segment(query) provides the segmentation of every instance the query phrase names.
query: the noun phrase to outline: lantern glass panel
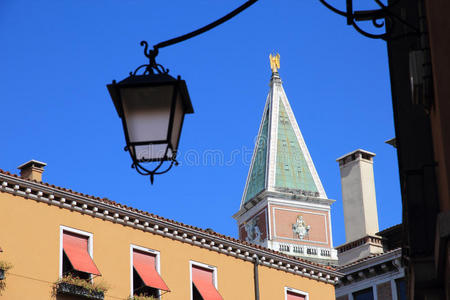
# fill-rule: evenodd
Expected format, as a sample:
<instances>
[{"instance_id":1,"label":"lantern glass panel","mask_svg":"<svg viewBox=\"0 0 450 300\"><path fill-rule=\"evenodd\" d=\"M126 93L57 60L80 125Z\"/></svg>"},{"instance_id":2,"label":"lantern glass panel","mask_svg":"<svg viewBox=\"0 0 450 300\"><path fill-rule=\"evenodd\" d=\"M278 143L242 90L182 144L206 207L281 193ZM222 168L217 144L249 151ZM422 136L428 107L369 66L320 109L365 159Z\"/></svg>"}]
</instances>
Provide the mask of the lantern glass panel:
<instances>
[{"instance_id":1,"label":"lantern glass panel","mask_svg":"<svg viewBox=\"0 0 450 300\"><path fill-rule=\"evenodd\" d=\"M172 159L172 150L167 148L169 144L165 143L161 144L138 145L131 147L131 153L138 161L158 161L166 159ZM168 153L166 155L166 148ZM136 153L135 157L133 153Z\"/></svg>"},{"instance_id":2,"label":"lantern glass panel","mask_svg":"<svg viewBox=\"0 0 450 300\"><path fill-rule=\"evenodd\" d=\"M121 88L121 95L123 110L127 128L127 132L130 144L146 142L165 141L168 135L171 107L174 87L170 85L165 86L130 88ZM136 149L136 152L146 152L139 147L140 150ZM157 150L165 146L157 146ZM153 150L148 152L154 152Z\"/></svg>"},{"instance_id":3,"label":"lantern glass panel","mask_svg":"<svg viewBox=\"0 0 450 300\"><path fill-rule=\"evenodd\" d=\"M177 151L180 134L183 121L185 112L184 107L180 93L177 94L177 95L174 112L173 120L173 124L171 136L171 143L174 150Z\"/></svg>"}]
</instances>

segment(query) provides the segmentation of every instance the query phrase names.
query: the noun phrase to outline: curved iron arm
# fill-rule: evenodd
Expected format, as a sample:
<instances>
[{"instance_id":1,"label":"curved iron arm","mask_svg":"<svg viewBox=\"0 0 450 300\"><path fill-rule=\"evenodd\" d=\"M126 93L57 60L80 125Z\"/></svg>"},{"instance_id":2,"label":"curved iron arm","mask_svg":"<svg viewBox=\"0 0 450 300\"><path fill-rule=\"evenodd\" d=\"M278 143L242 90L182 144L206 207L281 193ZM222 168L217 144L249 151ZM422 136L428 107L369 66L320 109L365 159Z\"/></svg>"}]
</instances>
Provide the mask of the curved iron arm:
<instances>
[{"instance_id":1,"label":"curved iron arm","mask_svg":"<svg viewBox=\"0 0 450 300\"><path fill-rule=\"evenodd\" d=\"M373 19L372 22L374 26L374 27L379 28L383 27L385 23L386 22L382 21L379 23L376 21L380 19Z\"/></svg>"},{"instance_id":2,"label":"curved iron arm","mask_svg":"<svg viewBox=\"0 0 450 300\"><path fill-rule=\"evenodd\" d=\"M242 5L237 8L223 17L201 28L189 33L183 35L157 44L153 46L154 50L155 50L185 41L186 40L194 37L212 29L225 22L232 18L258 1L259 0L249 0Z\"/></svg>"},{"instance_id":3,"label":"curved iron arm","mask_svg":"<svg viewBox=\"0 0 450 300\"><path fill-rule=\"evenodd\" d=\"M332 11L342 16L348 17L347 16L347 12L342 11L337 9L328 3L324 0L319 0L323 5Z\"/></svg>"},{"instance_id":4,"label":"curved iron arm","mask_svg":"<svg viewBox=\"0 0 450 300\"><path fill-rule=\"evenodd\" d=\"M352 26L354 27L356 31L365 36L369 38L376 39L381 39L385 40L387 37L387 33L379 34L372 34L367 32L363 30L354 22L352 22ZM376 28L378 26L374 24Z\"/></svg>"},{"instance_id":5,"label":"curved iron arm","mask_svg":"<svg viewBox=\"0 0 450 300\"><path fill-rule=\"evenodd\" d=\"M154 45L152 50L148 50L148 43L145 41L141 41L140 45L144 47L144 54L149 60L149 64L145 64L138 67L134 72L130 72L130 75L135 76L139 70L145 67L144 75L149 74L154 74L155 70L159 74L166 74L170 71L161 65L156 63L156 57L159 53L159 49L175 44L179 43L199 35L212 29L220 25L229 20L258 1L259 0L249 0L242 5L237 8L221 18L211 23L196 30L178 37L170 39L166 41Z\"/></svg>"}]
</instances>

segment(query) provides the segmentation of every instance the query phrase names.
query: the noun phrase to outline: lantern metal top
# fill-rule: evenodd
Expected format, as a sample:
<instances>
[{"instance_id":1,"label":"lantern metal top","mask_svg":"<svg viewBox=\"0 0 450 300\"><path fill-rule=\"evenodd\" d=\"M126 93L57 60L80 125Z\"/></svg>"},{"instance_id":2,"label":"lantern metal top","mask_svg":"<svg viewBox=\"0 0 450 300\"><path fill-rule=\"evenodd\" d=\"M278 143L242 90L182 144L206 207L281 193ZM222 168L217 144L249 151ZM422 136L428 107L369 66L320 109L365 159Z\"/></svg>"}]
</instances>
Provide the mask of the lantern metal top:
<instances>
[{"instance_id":1,"label":"lantern metal top","mask_svg":"<svg viewBox=\"0 0 450 300\"><path fill-rule=\"evenodd\" d=\"M122 107L120 103L119 88L144 87L155 86L174 85L178 85L179 91L182 99L186 114L190 114L194 112L192 104L187 88L186 82L183 79L182 81L179 75L177 79L167 74L157 74L139 75L135 75L131 74L130 76L117 83L116 83L115 79L112 84L108 84L107 87L114 104L119 117L123 117Z\"/></svg>"}]
</instances>

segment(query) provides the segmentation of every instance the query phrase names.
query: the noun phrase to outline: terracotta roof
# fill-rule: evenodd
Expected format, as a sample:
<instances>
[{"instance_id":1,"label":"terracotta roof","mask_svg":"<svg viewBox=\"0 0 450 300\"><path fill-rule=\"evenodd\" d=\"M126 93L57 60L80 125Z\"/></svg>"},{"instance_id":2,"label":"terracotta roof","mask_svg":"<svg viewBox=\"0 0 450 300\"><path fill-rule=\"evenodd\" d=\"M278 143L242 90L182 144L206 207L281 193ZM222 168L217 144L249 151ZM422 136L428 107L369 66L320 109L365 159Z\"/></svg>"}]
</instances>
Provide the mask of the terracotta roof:
<instances>
[{"instance_id":1,"label":"terracotta roof","mask_svg":"<svg viewBox=\"0 0 450 300\"><path fill-rule=\"evenodd\" d=\"M389 233L396 230L401 230L403 224L401 223L396 225L395 225L387 228L381 231L380 231L377 233L376 234L380 236L384 236L387 233Z\"/></svg>"},{"instance_id":2,"label":"terracotta roof","mask_svg":"<svg viewBox=\"0 0 450 300\"><path fill-rule=\"evenodd\" d=\"M380 237L369 235L367 235L357 240L353 241L340 245L336 247L336 248L340 254L341 253L368 243L378 244L382 245L382 238Z\"/></svg>"},{"instance_id":3,"label":"terracotta roof","mask_svg":"<svg viewBox=\"0 0 450 300\"><path fill-rule=\"evenodd\" d=\"M387 255L397 251L401 252L401 248L397 248L386 252L374 254L372 254L368 256L355 261L345 265L339 266L335 269L340 270L347 268L361 263L378 257L387 256Z\"/></svg>"},{"instance_id":4,"label":"terracotta roof","mask_svg":"<svg viewBox=\"0 0 450 300\"><path fill-rule=\"evenodd\" d=\"M254 244L236 239L232 237L221 234L209 229L208 230L193 226L169 219L132 207L104 198L94 196L74 191L73 190L36 180L31 180L23 178L15 174L0 169L0 173L9 176L32 183L35 183L66 192L72 193L72 194L84 197L103 203L133 212L137 213L180 226L198 231L237 243L275 254L292 260L296 260L302 263L336 272L337 269L333 267L317 263L304 259L284 254L285 253L280 252Z\"/></svg>"}]
</instances>

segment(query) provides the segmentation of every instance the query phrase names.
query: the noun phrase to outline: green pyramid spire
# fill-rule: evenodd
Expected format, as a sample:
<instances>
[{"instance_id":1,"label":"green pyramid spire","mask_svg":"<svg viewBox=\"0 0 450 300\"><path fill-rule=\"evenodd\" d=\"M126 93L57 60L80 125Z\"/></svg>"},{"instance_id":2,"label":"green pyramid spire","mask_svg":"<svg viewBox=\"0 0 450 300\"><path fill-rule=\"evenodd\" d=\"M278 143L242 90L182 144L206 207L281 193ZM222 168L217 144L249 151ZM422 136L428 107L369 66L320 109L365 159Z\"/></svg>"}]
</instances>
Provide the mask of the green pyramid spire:
<instances>
[{"instance_id":1,"label":"green pyramid spire","mask_svg":"<svg viewBox=\"0 0 450 300\"><path fill-rule=\"evenodd\" d=\"M241 203L241 207L263 191L294 193L303 196L310 196L327 199L326 195L302 135L283 88L278 72L273 72L270 84L270 89L261 123L243 196Z\"/></svg>"},{"instance_id":2,"label":"green pyramid spire","mask_svg":"<svg viewBox=\"0 0 450 300\"><path fill-rule=\"evenodd\" d=\"M305 158L285 109L284 105L280 102L279 110L278 127L277 145L275 187L301 190L311 192L319 192L310 171Z\"/></svg>"},{"instance_id":3,"label":"green pyramid spire","mask_svg":"<svg viewBox=\"0 0 450 300\"><path fill-rule=\"evenodd\" d=\"M246 202L255 196L265 188L266 176L267 147L268 135L268 125L269 113L268 106L263 116L262 126L261 131L258 137L256 148L254 156L255 158L253 164L251 168L249 184L248 184L245 197L244 202Z\"/></svg>"}]
</instances>

